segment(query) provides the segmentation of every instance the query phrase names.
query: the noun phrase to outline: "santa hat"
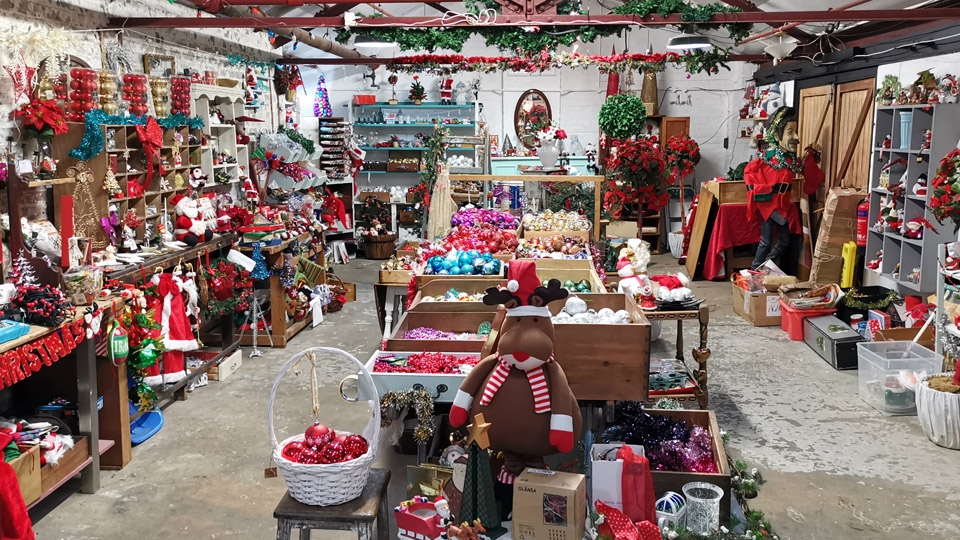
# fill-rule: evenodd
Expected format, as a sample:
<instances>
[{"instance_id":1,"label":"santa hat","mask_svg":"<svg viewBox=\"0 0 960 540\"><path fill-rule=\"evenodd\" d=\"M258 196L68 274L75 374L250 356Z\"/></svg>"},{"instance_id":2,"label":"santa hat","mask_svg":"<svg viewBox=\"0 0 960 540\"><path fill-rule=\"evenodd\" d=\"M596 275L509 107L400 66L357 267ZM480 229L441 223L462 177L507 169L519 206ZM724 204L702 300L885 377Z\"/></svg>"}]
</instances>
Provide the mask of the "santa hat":
<instances>
[{"instance_id":1,"label":"santa hat","mask_svg":"<svg viewBox=\"0 0 960 540\"><path fill-rule=\"evenodd\" d=\"M510 263L508 267L508 279L507 290L520 299L520 306L507 310L506 316L539 316L550 317L551 313L546 306L535 306L529 305L529 299L538 287L543 285L537 274L535 262L516 260Z\"/></svg>"},{"instance_id":2,"label":"santa hat","mask_svg":"<svg viewBox=\"0 0 960 540\"><path fill-rule=\"evenodd\" d=\"M189 206L192 200L185 196L181 194L176 194L170 199L170 203L182 214L185 208Z\"/></svg>"}]
</instances>

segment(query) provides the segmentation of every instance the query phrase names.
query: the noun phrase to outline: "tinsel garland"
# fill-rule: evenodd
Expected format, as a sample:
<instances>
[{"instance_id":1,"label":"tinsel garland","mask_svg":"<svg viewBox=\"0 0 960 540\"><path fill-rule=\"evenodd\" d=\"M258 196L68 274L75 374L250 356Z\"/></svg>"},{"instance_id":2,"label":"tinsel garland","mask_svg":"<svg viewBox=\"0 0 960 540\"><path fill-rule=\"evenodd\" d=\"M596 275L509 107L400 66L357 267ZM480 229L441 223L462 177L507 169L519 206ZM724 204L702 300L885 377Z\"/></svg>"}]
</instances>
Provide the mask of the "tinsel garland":
<instances>
[{"instance_id":1,"label":"tinsel garland","mask_svg":"<svg viewBox=\"0 0 960 540\"><path fill-rule=\"evenodd\" d=\"M315 152L315 143L303 135L294 128L288 128L282 125L277 128L277 132L285 135L293 141L303 147L307 153L312 154Z\"/></svg>"},{"instance_id":2,"label":"tinsel garland","mask_svg":"<svg viewBox=\"0 0 960 540\"><path fill-rule=\"evenodd\" d=\"M605 430L600 439L605 442L620 441L630 444L643 444L652 470L712 473L716 471L710 433L701 426L688 427L685 422L647 413L639 402L618 402L616 409L617 415L612 425Z\"/></svg>"},{"instance_id":3,"label":"tinsel garland","mask_svg":"<svg viewBox=\"0 0 960 540\"><path fill-rule=\"evenodd\" d=\"M149 116L141 116L109 115L102 110L96 109L86 113L84 133L80 144L69 152L69 156L82 161L87 161L100 154L104 149L104 135L102 125L145 125ZM205 124L204 119L197 117L190 117L180 114L176 114L163 118L157 119L157 123L164 129L170 129L187 125L190 129L201 129Z\"/></svg>"},{"instance_id":4,"label":"tinsel garland","mask_svg":"<svg viewBox=\"0 0 960 540\"><path fill-rule=\"evenodd\" d=\"M884 296L877 300L871 302L860 300L862 298L874 298L874 295L860 294L856 289L852 289L844 296L843 301L846 306L856 309L867 310L886 308L897 296L896 290L888 290Z\"/></svg>"},{"instance_id":5,"label":"tinsel garland","mask_svg":"<svg viewBox=\"0 0 960 540\"><path fill-rule=\"evenodd\" d=\"M246 67L254 67L272 69L276 68L276 62L265 62L250 59L238 54L229 54L227 58L228 63L232 66L242 65Z\"/></svg>"},{"instance_id":6,"label":"tinsel garland","mask_svg":"<svg viewBox=\"0 0 960 540\"><path fill-rule=\"evenodd\" d=\"M515 56L466 56L459 54L425 54L397 57L390 60L389 69L396 72L421 73L440 75L444 73L471 72L488 73L498 71L508 71L532 73L567 67L584 69L596 66L601 73L619 72L628 70L660 72L664 71L668 63L685 64L686 60L680 55L674 52L650 54L636 53L627 53L608 55L587 55L565 52L553 52L548 49Z\"/></svg>"},{"instance_id":7,"label":"tinsel garland","mask_svg":"<svg viewBox=\"0 0 960 540\"><path fill-rule=\"evenodd\" d=\"M381 428L389 427L395 420L403 422L404 410L412 407L418 419L418 424L414 430L413 437L420 444L426 444L434 434L434 401L430 393L424 389L416 390L412 389L405 391L395 391L387 392L380 398L381 416Z\"/></svg>"},{"instance_id":8,"label":"tinsel garland","mask_svg":"<svg viewBox=\"0 0 960 540\"><path fill-rule=\"evenodd\" d=\"M278 277L281 285L286 289L291 287L294 285L295 271L287 260L285 259L281 265L274 265L270 270L270 274Z\"/></svg>"}]
</instances>

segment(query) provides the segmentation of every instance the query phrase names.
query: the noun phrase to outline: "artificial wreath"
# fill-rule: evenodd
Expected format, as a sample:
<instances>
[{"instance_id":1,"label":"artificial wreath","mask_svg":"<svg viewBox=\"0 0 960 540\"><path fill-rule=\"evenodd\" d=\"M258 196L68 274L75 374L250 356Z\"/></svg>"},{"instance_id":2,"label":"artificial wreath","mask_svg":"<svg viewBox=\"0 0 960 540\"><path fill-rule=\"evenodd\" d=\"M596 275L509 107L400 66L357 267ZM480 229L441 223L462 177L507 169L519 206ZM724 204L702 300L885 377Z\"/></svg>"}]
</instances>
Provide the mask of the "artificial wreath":
<instances>
[{"instance_id":1,"label":"artificial wreath","mask_svg":"<svg viewBox=\"0 0 960 540\"><path fill-rule=\"evenodd\" d=\"M602 131L614 139L625 140L640 135L644 132L647 115L642 99L632 94L618 94L608 98L606 102L602 105L598 117L599 126Z\"/></svg>"},{"instance_id":2,"label":"artificial wreath","mask_svg":"<svg viewBox=\"0 0 960 540\"><path fill-rule=\"evenodd\" d=\"M739 13L741 9L718 2L706 4L695 4L682 0L631 0L612 9L612 14L633 15L644 17L655 13L665 18L678 13L684 23L706 30L715 29L722 26L728 31L730 38L736 41L742 40L750 34L753 25L746 23L735 23L719 24L710 22L713 16L720 14Z\"/></svg>"},{"instance_id":3,"label":"artificial wreath","mask_svg":"<svg viewBox=\"0 0 960 540\"><path fill-rule=\"evenodd\" d=\"M608 178L607 183L608 190L604 197L605 203L613 217L619 220L626 204L638 204L649 210L656 210L665 206L670 201L666 187L673 183L670 175L665 175L666 161L662 151L653 140L643 138L636 140L627 140L619 145L615 154L611 155L607 163Z\"/></svg>"},{"instance_id":4,"label":"artificial wreath","mask_svg":"<svg viewBox=\"0 0 960 540\"><path fill-rule=\"evenodd\" d=\"M360 220L371 223L375 221L384 225L386 229L390 229L391 221L391 215L390 210L387 204L375 196L371 195L366 198L362 203L360 216Z\"/></svg>"},{"instance_id":5,"label":"artificial wreath","mask_svg":"<svg viewBox=\"0 0 960 540\"><path fill-rule=\"evenodd\" d=\"M412 390L386 392L380 399L381 428L388 427L395 421L402 422L408 409L412 408L418 418L418 424L413 432L414 439L420 444L426 444L434 434L434 401L429 391L422 389Z\"/></svg>"},{"instance_id":6,"label":"artificial wreath","mask_svg":"<svg viewBox=\"0 0 960 540\"><path fill-rule=\"evenodd\" d=\"M233 314L240 316L248 309L250 300L253 295L253 286L250 276L250 272L244 269L240 269L222 258L217 264L207 269L206 276L210 293L210 298L204 311L205 316L210 318Z\"/></svg>"},{"instance_id":7,"label":"artificial wreath","mask_svg":"<svg viewBox=\"0 0 960 540\"><path fill-rule=\"evenodd\" d=\"M960 226L960 170L960 149L954 149L942 159L937 170L937 174L932 183L933 190L929 205L934 216L940 224L947 218L952 219L956 231Z\"/></svg>"}]
</instances>

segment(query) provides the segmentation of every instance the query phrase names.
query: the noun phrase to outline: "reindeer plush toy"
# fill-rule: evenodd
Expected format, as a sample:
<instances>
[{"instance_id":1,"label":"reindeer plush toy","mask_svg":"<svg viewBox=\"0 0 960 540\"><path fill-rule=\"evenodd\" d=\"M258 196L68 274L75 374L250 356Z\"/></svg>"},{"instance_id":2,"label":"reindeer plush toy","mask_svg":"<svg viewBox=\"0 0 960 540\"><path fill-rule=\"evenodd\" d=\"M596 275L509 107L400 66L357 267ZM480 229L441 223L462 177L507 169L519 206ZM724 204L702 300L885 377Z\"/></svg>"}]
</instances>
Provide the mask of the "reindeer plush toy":
<instances>
[{"instance_id":1,"label":"reindeer plush toy","mask_svg":"<svg viewBox=\"0 0 960 540\"><path fill-rule=\"evenodd\" d=\"M505 463L497 479L504 484L512 484L525 467L545 467L543 456L572 450L581 429L581 417L577 403L562 369L554 360L554 329L547 303L567 297L568 291L554 278L543 288L533 261L512 261L508 270L508 288L488 288L483 302L489 305L503 304L507 315L501 327L497 351L477 364L463 382L456 396L450 415L451 424L455 427L463 426L478 413L483 413L485 421L491 424L488 433L492 450L504 452Z\"/></svg>"}]
</instances>

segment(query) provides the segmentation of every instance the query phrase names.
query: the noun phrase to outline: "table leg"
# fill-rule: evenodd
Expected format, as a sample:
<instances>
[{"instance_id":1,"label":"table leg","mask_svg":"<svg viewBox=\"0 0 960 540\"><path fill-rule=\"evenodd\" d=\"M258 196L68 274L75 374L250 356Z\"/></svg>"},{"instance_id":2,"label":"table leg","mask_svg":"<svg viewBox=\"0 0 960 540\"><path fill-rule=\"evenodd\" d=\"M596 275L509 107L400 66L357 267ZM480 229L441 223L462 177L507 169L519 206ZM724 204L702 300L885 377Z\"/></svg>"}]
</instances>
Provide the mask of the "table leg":
<instances>
[{"instance_id":1,"label":"table leg","mask_svg":"<svg viewBox=\"0 0 960 540\"><path fill-rule=\"evenodd\" d=\"M387 502L387 494L385 491L380 499L377 520L377 540L389 540L390 519L389 510Z\"/></svg>"},{"instance_id":2,"label":"table leg","mask_svg":"<svg viewBox=\"0 0 960 540\"><path fill-rule=\"evenodd\" d=\"M368 523L360 523L358 527L358 540L373 540L373 521Z\"/></svg>"},{"instance_id":3,"label":"table leg","mask_svg":"<svg viewBox=\"0 0 960 540\"><path fill-rule=\"evenodd\" d=\"M693 349L692 354L698 365L694 372L694 376L697 381L701 392L698 396L698 404L703 409L707 408L709 399L708 389L707 385L708 381L707 362L712 353L707 346L709 315L709 309L705 306L700 306L699 311L699 330L700 335L699 346Z\"/></svg>"},{"instance_id":4,"label":"table leg","mask_svg":"<svg viewBox=\"0 0 960 540\"><path fill-rule=\"evenodd\" d=\"M392 328L393 314L396 308L396 294L390 294L388 289L387 295L389 298L389 305L385 310L385 314L384 333L382 339L382 349L385 349L387 341L390 337L392 332Z\"/></svg>"},{"instance_id":5,"label":"table leg","mask_svg":"<svg viewBox=\"0 0 960 540\"><path fill-rule=\"evenodd\" d=\"M292 530L293 527L291 522L283 519L278 519L276 540L291 540Z\"/></svg>"},{"instance_id":6,"label":"table leg","mask_svg":"<svg viewBox=\"0 0 960 540\"><path fill-rule=\"evenodd\" d=\"M677 323L676 348L677 348L676 358L679 362L684 363L683 348L683 333L682 328L683 320L678 318Z\"/></svg>"},{"instance_id":7,"label":"table leg","mask_svg":"<svg viewBox=\"0 0 960 540\"><path fill-rule=\"evenodd\" d=\"M99 420L97 405L98 396L95 345L95 339L85 339L76 347L79 428L81 433L88 437L89 443L89 452L93 462L81 472L81 492L88 494L96 493L100 486Z\"/></svg>"},{"instance_id":8,"label":"table leg","mask_svg":"<svg viewBox=\"0 0 960 540\"><path fill-rule=\"evenodd\" d=\"M310 540L311 534L311 529L308 527L301 527L300 530L300 540Z\"/></svg>"}]
</instances>

